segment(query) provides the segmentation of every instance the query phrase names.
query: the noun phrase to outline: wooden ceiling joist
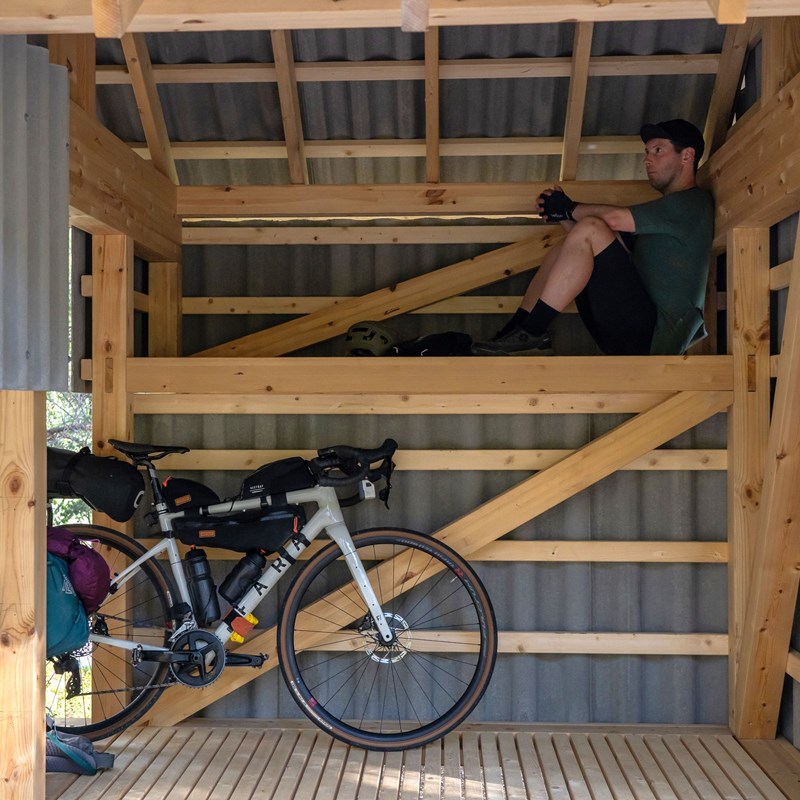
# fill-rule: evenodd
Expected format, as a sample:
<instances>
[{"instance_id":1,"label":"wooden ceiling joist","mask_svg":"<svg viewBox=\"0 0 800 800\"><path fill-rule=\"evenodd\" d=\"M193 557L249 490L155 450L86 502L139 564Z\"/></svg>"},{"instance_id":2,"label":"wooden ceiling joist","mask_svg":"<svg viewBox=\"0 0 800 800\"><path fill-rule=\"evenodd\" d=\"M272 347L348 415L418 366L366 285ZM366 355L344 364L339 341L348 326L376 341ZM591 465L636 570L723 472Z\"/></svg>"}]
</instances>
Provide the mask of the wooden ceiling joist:
<instances>
[{"instance_id":1,"label":"wooden ceiling joist","mask_svg":"<svg viewBox=\"0 0 800 800\"><path fill-rule=\"evenodd\" d=\"M637 416L595 440L553 466L536 474L439 530L435 535L466 556L488 545L510 531L592 485L629 462L726 408L730 401L729 392L680 392L654 408ZM261 675L263 671L242 671L235 673L226 671L221 678L201 693L183 688L174 689L170 703L157 706L144 717L149 724L172 725ZM249 639L245 646L249 652L265 652L270 656L264 668L270 668L276 664L276 630L271 628ZM378 568L380 585L388 587L397 585L391 576L392 562L388 561ZM318 641L309 639L301 644L312 647ZM505 359L478 359L482 363ZM780 666L785 667L785 656ZM645 362L646 358L633 360Z\"/></svg>"},{"instance_id":2,"label":"wooden ceiling joist","mask_svg":"<svg viewBox=\"0 0 800 800\"><path fill-rule=\"evenodd\" d=\"M401 8L398 0L372 0L368 3L342 3L330 0L213 0L144 0L127 29L132 32L157 32L233 30L325 29L401 27ZM429 20L431 25L444 26L552 23L567 20L600 22L669 19L711 19L713 14L707 0L621 0L611 3L599 3L587 0L475 0L469 3L452 0L430 0ZM86 33L94 31L92 0L52 0L33 3L29 0L6 0L0 7L0 33ZM789 16L797 13L796 0L749 0L747 8L748 17Z\"/></svg>"},{"instance_id":3,"label":"wooden ceiling joist","mask_svg":"<svg viewBox=\"0 0 800 800\"><path fill-rule=\"evenodd\" d=\"M162 107L156 85L153 79L151 62L144 34L126 34L121 37L121 43L124 54L145 136L148 150L154 167L174 183L179 183Z\"/></svg>"},{"instance_id":4,"label":"wooden ceiling joist","mask_svg":"<svg viewBox=\"0 0 800 800\"><path fill-rule=\"evenodd\" d=\"M576 180L577 166L582 129L593 32L593 23L576 23L575 29L571 70L560 174L560 181Z\"/></svg>"},{"instance_id":5,"label":"wooden ceiling joist","mask_svg":"<svg viewBox=\"0 0 800 800\"><path fill-rule=\"evenodd\" d=\"M143 1L144 0L91 0L91 6L94 23L94 32L97 38L121 38L128 30Z\"/></svg>"},{"instance_id":6,"label":"wooden ceiling joist","mask_svg":"<svg viewBox=\"0 0 800 800\"><path fill-rule=\"evenodd\" d=\"M440 61L440 80L555 78L570 76L572 59L568 57L518 57L505 59L464 59ZM629 55L596 56L589 59L589 77L612 77L654 75L716 74L721 54L703 54ZM392 80L425 80L425 62L418 60L400 60L349 62L302 62L294 64L297 82L383 81ZM153 67L156 84L275 83L278 75L273 63L249 63L201 64L158 64ZM130 83L130 77L123 65L104 65L97 68L97 83L103 85L120 85Z\"/></svg>"},{"instance_id":7,"label":"wooden ceiling joist","mask_svg":"<svg viewBox=\"0 0 800 800\"><path fill-rule=\"evenodd\" d=\"M501 216L530 215L534 198L552 184L543 182L449 183L433 186L426 184L372 184L293 186L178 186L178 213L180 217L227 218L262 217L278 219L288 217L303 218L326 217L331 218L421 216ZM578 181L564 183L564 190L578 201L586 201L602 197L610 204L630 205L655 199L659 194L645 181Z\"/></svg>"},{"instance_id":8,"label":"wooden ceiling joist","mask_svg":"<svg viewBox=\"0 0 800 800\"><path fill-rule=\"evenodd\" d=\"M361 297L356 297L299 318L231 341L195 354L206 357L260 357L278 356L345 333L352 324L367 319L384 320L525 271L537 266L551 248L561 240L563 233L557 228L549 227L528 239L396 284Z\"/></svg>"},{"instance_id":9,"label":"wooden ceiling joist","mask_svg":"<svg viewBox=\"0 0 800 800\"><path fill-rule=\"evenodd\" d=\"M720 25L739 25L744 23L747 19L748 5L748 0L708 0L709 6L714 17Z\"/></svg>"},{"instance_id":10,"label":"wooden ceiling joist","mask_svg":"<svg viewBox=\"0 0 800 800\"><path fill-rule=\"evenodd\" d=\"M270 35L274 57L286 150L288 155L290 180L294 184L308 184L308 171L304 148L304 139L299 97L295 72L295 65L290 31L272 31Z\"/></svg>"}]
</instances>

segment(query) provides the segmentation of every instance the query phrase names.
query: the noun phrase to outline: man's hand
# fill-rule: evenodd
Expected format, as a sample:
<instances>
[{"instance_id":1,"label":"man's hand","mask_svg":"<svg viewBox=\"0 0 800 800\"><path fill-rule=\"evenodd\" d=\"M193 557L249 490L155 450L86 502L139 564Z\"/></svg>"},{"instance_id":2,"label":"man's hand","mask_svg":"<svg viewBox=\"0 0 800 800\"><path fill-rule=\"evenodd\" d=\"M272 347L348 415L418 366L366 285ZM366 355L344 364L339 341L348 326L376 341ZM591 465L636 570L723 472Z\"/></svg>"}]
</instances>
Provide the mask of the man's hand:
<instances>
[{"instance_id":1,"label":"man's hand","mask_svg":"<svg viewBox=\"0 0 800 800\"><path fill-rule=\"evenodd\" d=\"M574 201L559 187L556 187L552 190L547 190L541 194L537 200L537 211L548 223L552 222L573 221L572 213L578 204Z\"/></svg>"}]
</instances>

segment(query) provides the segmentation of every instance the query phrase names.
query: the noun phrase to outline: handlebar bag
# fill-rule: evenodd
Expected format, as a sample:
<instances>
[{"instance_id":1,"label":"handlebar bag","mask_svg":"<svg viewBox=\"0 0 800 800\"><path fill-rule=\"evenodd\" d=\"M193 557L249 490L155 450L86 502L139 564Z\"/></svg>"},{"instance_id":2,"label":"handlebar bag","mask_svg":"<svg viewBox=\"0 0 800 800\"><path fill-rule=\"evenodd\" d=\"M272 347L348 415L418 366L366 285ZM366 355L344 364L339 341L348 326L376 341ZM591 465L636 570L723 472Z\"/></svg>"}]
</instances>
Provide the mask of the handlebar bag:
<instances>
[{"instance_id":1,"label":"handlebar bag","mask_svg":"<svg viewBox=\"0 0 800 800\"><path fill-rule=\"evenodd\" d=\"M289 457L262 466L243 481L240 493L241 499L265 496L310 488L316 485L316 480L306 460L300 457Z\"/></svg>"},{"instance_id":2,"label":"handlebar bag","mask_svg":"<svg viewBox=\"0 0 800 800\"><path fill-rule=\"evenodd\" d=\"M223 548L239 552L258 550L266 552L274 552L302 528L306 521L303 506L285 506L272 509L265 513L260 511L256 517L252 515L228 518L199 517L173 520L174 535L178 540L188 545Z\"/></svg>"},{"instance_id":3,"label":"handlebar bag","mask_svg":"<svg viewBox=\"0 0 800 800\"><path fill-rule=\"evenodd\" d=\"M199 482L189 479L169 477L163 482L163 492L169 511L174 512L216 504L220 502L218 495L210 488Z\"/></svg>"},{"instance_id":4,"label":"handlebar bag","mask_svg":"<svg viewBox=\"0 0 800 800\"><path fill-rule=\"evenodd\" d=\"M144 494L144 481L141 474L134 465L111 457L95 456L86 446L77 453L55 448L47 448L47 491L49 497L79 497L93 509L105 513L118 522L127 521L132 517Z\"/></svg>"}]
</instances>

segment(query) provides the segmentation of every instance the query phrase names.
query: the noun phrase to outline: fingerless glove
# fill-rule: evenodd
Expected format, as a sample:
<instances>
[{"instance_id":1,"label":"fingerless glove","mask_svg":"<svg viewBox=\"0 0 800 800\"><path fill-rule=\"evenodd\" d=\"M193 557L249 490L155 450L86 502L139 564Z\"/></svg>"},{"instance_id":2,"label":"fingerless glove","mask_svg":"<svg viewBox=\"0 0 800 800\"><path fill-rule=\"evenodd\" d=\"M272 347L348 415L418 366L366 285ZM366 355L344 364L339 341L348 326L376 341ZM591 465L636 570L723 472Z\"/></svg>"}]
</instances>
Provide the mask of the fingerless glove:
<instances>
[{"instance_id":1,"label":"fingerless glove","mask_svg":"<svg viewBox=\"0 0 800 800\"><path fill-rule=\"evenodd\" d=\"M566 220L573 220L572 214L578 203L574 201L562 191L557 190L548 195L542 194L540 198L543 206L542 215L548 222L560 222Z\"/></svg>"}]
</instances>

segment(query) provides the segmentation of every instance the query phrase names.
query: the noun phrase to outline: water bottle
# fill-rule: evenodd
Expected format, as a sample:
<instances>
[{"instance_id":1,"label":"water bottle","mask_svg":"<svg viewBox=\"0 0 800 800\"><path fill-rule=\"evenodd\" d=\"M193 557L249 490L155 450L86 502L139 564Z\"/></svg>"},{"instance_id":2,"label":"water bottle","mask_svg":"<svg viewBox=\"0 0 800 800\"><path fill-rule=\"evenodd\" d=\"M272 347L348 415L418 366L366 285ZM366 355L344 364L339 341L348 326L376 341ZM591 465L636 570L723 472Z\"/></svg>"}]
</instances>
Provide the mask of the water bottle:
<instances>
[{"instance_id":1,"label":"water bottle","mask_svg":"<svg viewBox=\"0 0 800 800\"><path fill-rule=\"evenodd\" d=\"M260 551L249 551L233 568L220 587L219 592L222 597L232 605L235 605L260 577L267 563L266 557Z\"/></svg>"},{"instance_id":2,"label":"water bottle","mask_svg":"<svg viewBox=\"0 0 800 800\"><path fill-rule=\"evenodd\" d=\"M210 566L205 551L201 549L194 549L187 554L184 560L185 569L192 599L192 603L196 620L199 625L204 627L221 618L220 608L216 588L212 579Z\"/></svg>"}]
</instances>

